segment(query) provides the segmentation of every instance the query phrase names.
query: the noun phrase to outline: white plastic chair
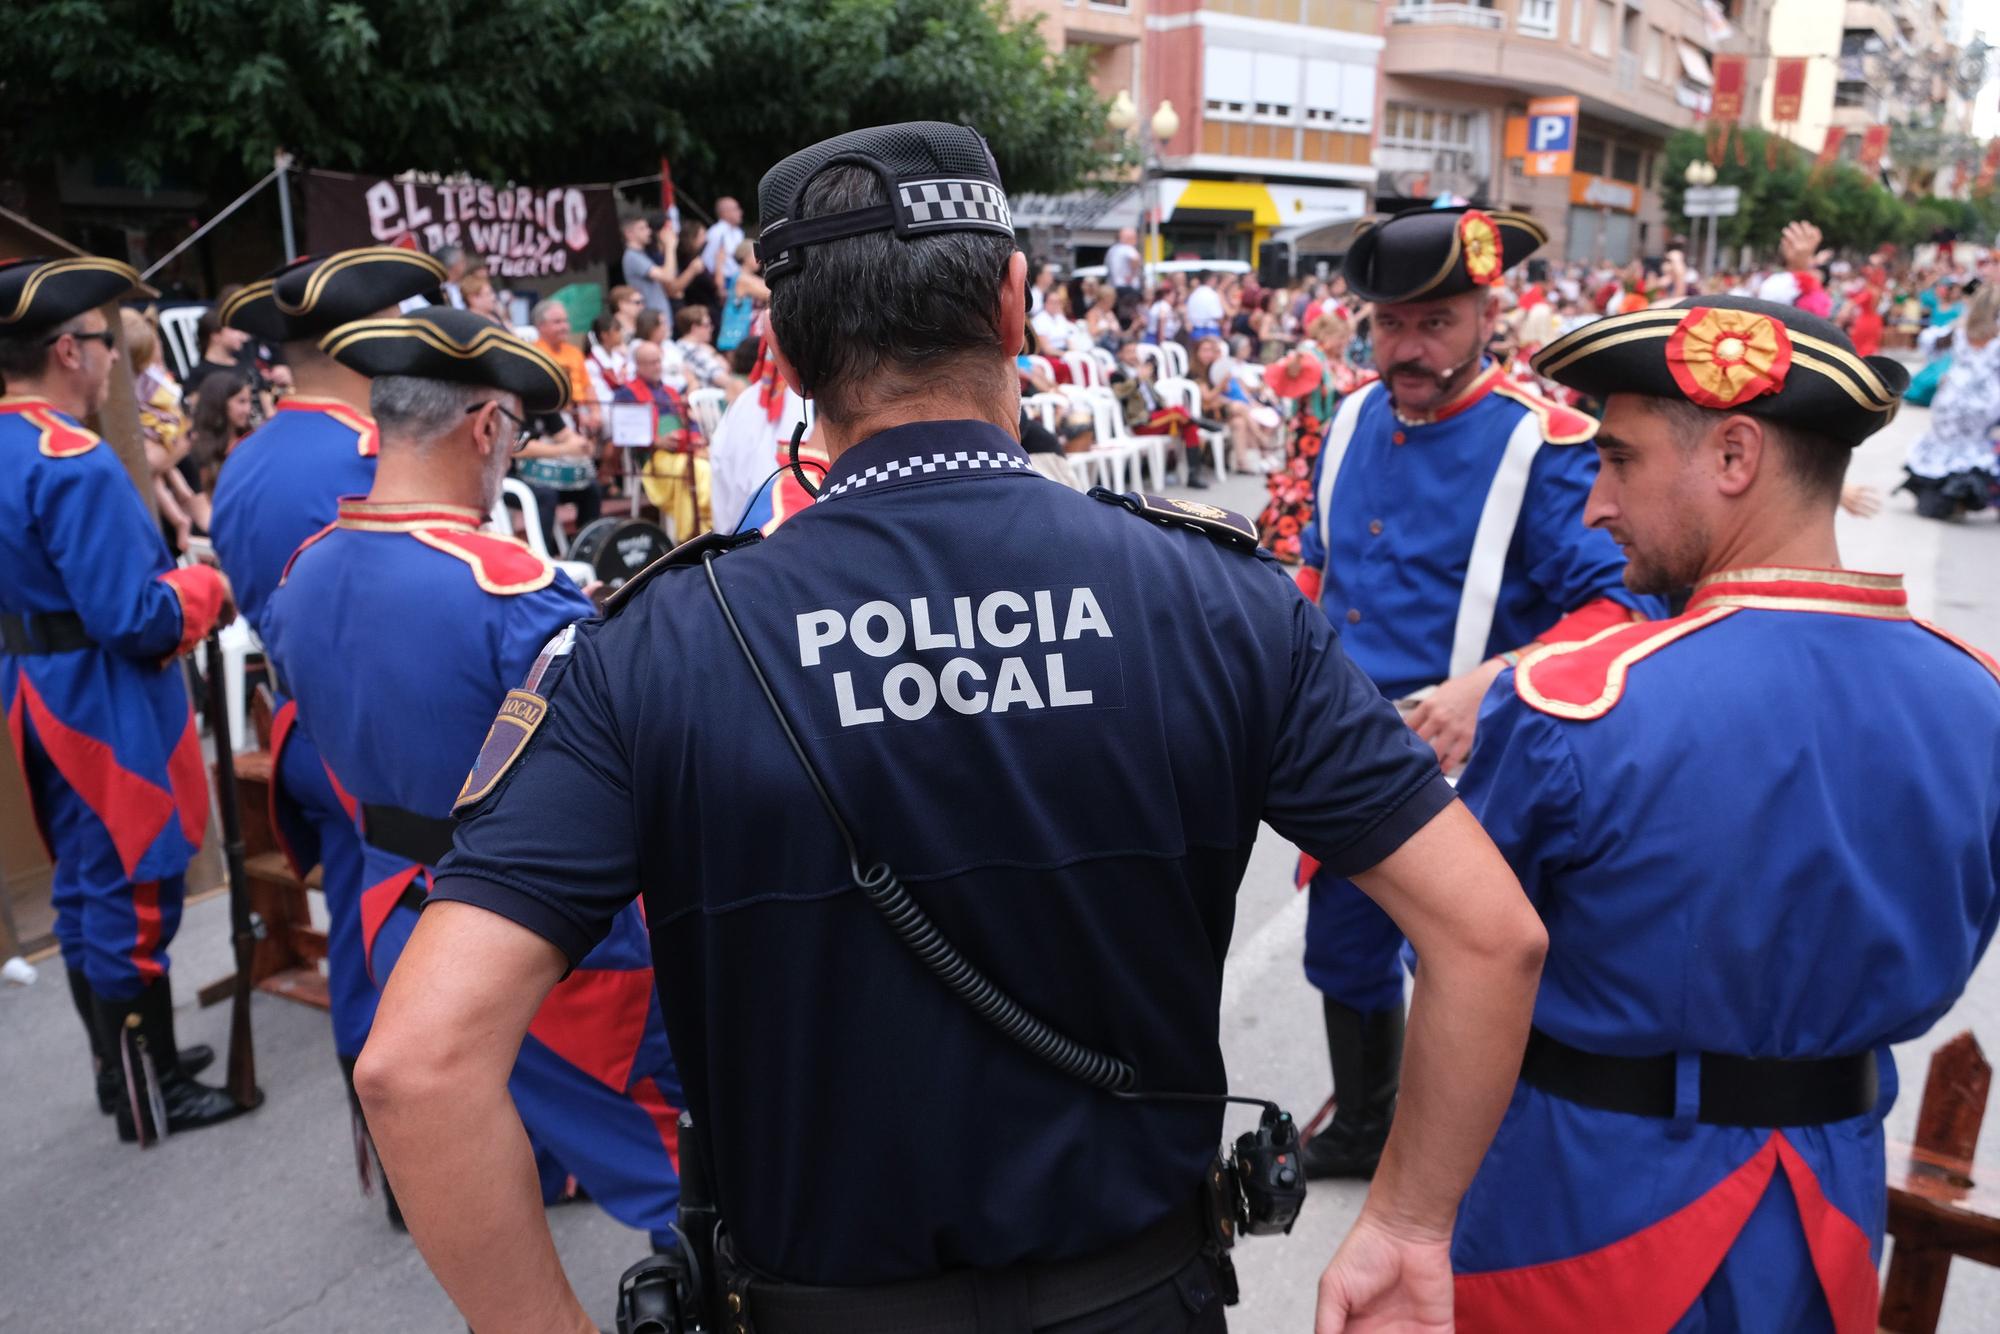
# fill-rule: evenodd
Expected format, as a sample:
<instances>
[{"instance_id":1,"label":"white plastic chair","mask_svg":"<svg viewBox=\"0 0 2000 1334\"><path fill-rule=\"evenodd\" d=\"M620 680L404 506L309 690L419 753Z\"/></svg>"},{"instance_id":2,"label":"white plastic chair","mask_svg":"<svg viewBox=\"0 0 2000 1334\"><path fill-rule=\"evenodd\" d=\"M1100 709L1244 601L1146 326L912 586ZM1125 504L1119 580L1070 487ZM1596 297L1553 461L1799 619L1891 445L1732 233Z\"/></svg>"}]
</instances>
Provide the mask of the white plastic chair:
<instances>
[{"instance_id":1,"label":"white plastic chair","mask_svg":"<svg viewBox=\"0 0 2000 1334\"><path fill-rule=\"evenodd\" d=\"M1069 352L1062 359L1069 371L1071 385L1086 388L1096 388L1104 385L1104 377L1095 359L1087 352Z\"/></svg>"},{"instance_id":2,"label":"white plastic chair","mask_svg":"<svg viewBox=\"0 0 2000 1334\"><path fill-rule=\"evenodd\" d=\"M534 553L568 575L580 588L597 578L595 572L588 563L560 559L552 556L548 549L539 514L539 504L533 491L525 482L510 476L502 479L501 495L495 501L490 517L490 527L503 535L516 536L513 518L507 502L510 498L519 506L524 531L519 535Z\"/></svg>"},{"instance_id":3,"label":"white plastic chair","mask_svg":"<svg viewBox=\"0 0 2000 1334\"><path fill-rule=\"evenodd\" d=\"M207 306L185 306L160 311L158 323L170 366L178 379L184 380L188 374L201 360L202 350L197 343L197 326Z\"/></svg>"},{"instance_id":4,"label":"white plastic chair","mask_svg":"<svg viewBox=\"0 0 2000 1334\"><path fill-rule=\"evenodd\" d=\"M218 638L222 652L226 703L233 750L239 753L257 748L257 739L251 735L247 720L247 700L246 677L248 660L253 654L264 655L263 646L245 618L240 616L219 632Z\"/></svg>"},{"instance_id":5,"label":"white plastic chair","mask_svg":"<svg viewBox=\"0 0 2000 1334\"><path fill-rule=\"evenodd\" d=\"M1172 374L1168 364L1168 356L1159 345L1141 343L1136 345L1136 351L1142 361L1151 365L1156 380L1167 378Z\"/></svg>"},{"instance_id":6,"label":"white plastic chair","mask_svg":"<svg viewBox=\"0 0 2000 1334\"><path fill-rule=\"evenodd\" d=\"M1056 433L1068 406L1068 400L1060 393L1039 393L1022 398L1022 409L1052 433Z\"/></svg>"},{"instance_id":7,"label":"white plastic chair","mask_svg":"<svg viewBox=\"0 0 2000 1334\"><path fill-rule=\"evenodd\" d=\"M1042 378L1051 382L1055 381L1055 375L1052 362L1046 356L1030 354L1025 357L1032 372L1036 373Z\"/></svg>"},{"instance_id":8,"label":"white plastic chair","mask_svg":"<svg viewBox=\"0 0 2000 1334\"><path fill-rule=\"evenodd\" d=\"M1168 342L1158 345L1159 351L1166 360L1168 375L1185 378L1189 372L1189 356L1186 346L1176 342Z\"/></svg>"},{"instance_id":9,"label":"white plastic chair","mask_svg":"<svg viewBox=\"0 0 2000 1334\"><path fill-rule=\"evenodd\" d=\"M727 396L723 388L703 387L692 391L686 395L689 409L705 438L711 436L719 425L727 405Z\"/></svg>"},{"instance_id":10,"label":"white plastic chair","mask_svg":"<svg viewBox=\"0 0 2000 1334\"><path fill-rule=\"evenodd\" d=\"M1093 347L1088 350L1088 354L1098 367L1100 383L1108 385L1111 379L1118 371L1118 362L1114 353L1102 347Z\"/></svg>"}]
</instances>

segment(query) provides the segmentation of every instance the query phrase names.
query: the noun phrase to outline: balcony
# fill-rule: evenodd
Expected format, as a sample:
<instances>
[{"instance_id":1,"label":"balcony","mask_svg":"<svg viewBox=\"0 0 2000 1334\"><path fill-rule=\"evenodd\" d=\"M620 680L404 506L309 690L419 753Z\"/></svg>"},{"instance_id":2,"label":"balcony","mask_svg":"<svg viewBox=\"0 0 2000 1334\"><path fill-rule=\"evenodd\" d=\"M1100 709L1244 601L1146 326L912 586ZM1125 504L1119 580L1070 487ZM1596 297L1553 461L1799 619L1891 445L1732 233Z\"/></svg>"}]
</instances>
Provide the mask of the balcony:
<instances>
[{"instance_id":1,"label":"balcony","mask_svg":"<svg viewBox=\"0 0 2000 1334\"><path fill-rule=\"evenodd\" d=\"M1380 31L1379 0L1193 0L1201 10L1260 20L1372 35Z\"/></svg>"},{"instance_id":2,"label":"balcony","mask_svg":"<svg viewBox=\"0 0 2000 1334\"><path fill-rule=\"evenodd\" d=\"M1430 3L1426 0L1402 0L1390 12L1390 24L1400 26L1407 25L1464 27L1504 32L1507 25L1507 15L1502 11L1471 3Z\"/></svg>"},{"instance_id":3,"label":"balcony","mask_svg":"<svg viewBox=\"0 0 2000 1334\"><path fill-rule=\"evenodd\" d=\"M1658 77L1647 77L1639 52L1613 48L1599 55L1516 24L1514 32L1506 29L1508 11L1465 5L1415 5L1405 0L1392 11L1381 62L1382 73L1391 77L1502 88L1525 97L1578 95L1585 113L1650 134L1663 135L1693 124L1696 109L1679 87L1682 62L1672 45L1662 52ZM1402 16L1422 13L1426 16L1406 23ZM1466 24L1456 21L1468 15L1479 16Z\"/></svg>"}]
</instances>

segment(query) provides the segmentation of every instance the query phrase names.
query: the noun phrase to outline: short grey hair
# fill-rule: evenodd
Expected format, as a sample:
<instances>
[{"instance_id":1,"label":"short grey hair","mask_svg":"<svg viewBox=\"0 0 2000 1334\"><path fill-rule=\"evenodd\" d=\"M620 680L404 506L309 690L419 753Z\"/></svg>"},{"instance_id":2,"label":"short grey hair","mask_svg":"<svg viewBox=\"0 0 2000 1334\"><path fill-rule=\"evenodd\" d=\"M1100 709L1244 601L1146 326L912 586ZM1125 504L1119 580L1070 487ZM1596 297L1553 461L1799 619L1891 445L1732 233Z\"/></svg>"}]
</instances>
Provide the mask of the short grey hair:
<instances>
[{"instance_id":1,"label":"short grey hair","mask_svg":"<svg viewBox=\"0 0 2000 1334\"><path fill-rule=\"evenodd\" d=\"M407 376L384 376L373 379L370 388L370 410L384 439L427 446L457 429L472 405L506 395L490 387Z\"/></svg>"},{"instance_id":2,"label":"short grey hair","mask_svg":"<svg viewBox=\"0 0 2000 1334\"><path fill-rule=\"evenodd\" d=\"M562 309L567 313L567 308L560 302L552 298L548 298L537 303L533 306L531 314L531 323L537 325L541 323L546 315L553 309Z\"/></svg>"}]
</instances>

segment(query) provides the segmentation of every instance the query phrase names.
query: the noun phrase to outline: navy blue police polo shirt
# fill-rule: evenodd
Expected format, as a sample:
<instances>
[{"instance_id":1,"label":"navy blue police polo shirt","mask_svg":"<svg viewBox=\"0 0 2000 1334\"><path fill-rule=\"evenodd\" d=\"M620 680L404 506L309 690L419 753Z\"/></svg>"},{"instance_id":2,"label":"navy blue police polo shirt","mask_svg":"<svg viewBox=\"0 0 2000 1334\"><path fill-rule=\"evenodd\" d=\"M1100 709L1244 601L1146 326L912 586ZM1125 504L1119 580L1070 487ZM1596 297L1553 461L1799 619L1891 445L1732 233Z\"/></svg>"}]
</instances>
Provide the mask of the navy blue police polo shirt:
<instances>
[{"instance_id":1,"label":"navy blue police polo shirt","mask_svg":"<svg viewBox=\"0 0 2000 1334\"><path fill-rule=\"evenodd\" d=\"M1429 749L1408 730L1275 562L1182 524L1162 524L1044 479L1011 435L985 422L932 421L889 429L847 450L831 467L822 499L763 541L717 556L714 570L779 697L869 859L889 862L946 935L1011 996L1071 1038L1135 1064L1142 1089L1221 1093L1228 1084L1217 1037L1220 991L1238 887L1262 819L1342 875L1378 864L1454 798ZM740 1256L758 1270L800 1283L854 1285L1086 1255L1118 1243L1193 1201L1223 1130L1218 1107L1126 1102L1073 1082L991 1030L927 972L850 882L845 852L743 661L699 564L662 570L613 614L566 632L496 723L496 737L527 737L504 772L470 778L456 845L434 894L504 914L580 960L623 904L643 895L665 1018L693 1114L710 1136L720 1204Z\"/></svg>"}]
</instances>

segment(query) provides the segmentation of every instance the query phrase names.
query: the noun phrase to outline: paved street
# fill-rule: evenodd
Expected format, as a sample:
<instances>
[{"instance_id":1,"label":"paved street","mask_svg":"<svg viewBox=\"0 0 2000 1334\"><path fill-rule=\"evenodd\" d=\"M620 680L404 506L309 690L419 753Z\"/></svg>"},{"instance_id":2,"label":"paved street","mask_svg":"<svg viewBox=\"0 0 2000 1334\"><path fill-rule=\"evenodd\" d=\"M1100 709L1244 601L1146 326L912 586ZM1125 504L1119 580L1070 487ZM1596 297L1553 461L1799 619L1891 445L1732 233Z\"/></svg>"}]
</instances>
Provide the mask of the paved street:
<instances>
[{"instance_id":1,"label":"paved street","mask_svg":"<svg viewBox=\"0 0 2000 1334\"><path fill-rule=\"evenodd\" d=\"M406 1239L389 1232L377 1203L357 1197L345 1103L323 1015L265 995L256 999L258 1053L266 1106L249 1118L141 1153L115 1145L109 1124L93 1111L84 1045L56 962L44 963L38 984L0 991L0 1330L320 1334L327 1331L451 1332L462 1328ZM1241 893L1221 1032L1235 1091L1279 1098L1303 1119L1317 1107L1329 1086L1316 997L1299 972L1304 900L1289 888L1293 850L1266 830ZM1842 519L1845 560L1858 569L1906 572L1917 612L1986 647L2000 646L2000 526L1989 516L1952 528L1915 519L1907 497L1895 497L1875 520ZM1248 1242L1236 1252L1246 1298L1231 1318L1237 1331L1309 1331L1314 1279L1361 1202L1361 1188L1315 1186L1303 1220L1291 1238ZM616 1275L643 1251L644 1240L590 1207L565 1207L551 1217L570 1275L607 1328ZM225 902L212 897L190 908L174 953L183 1042L226 1043L227 1011L192 1008L195 986L227 971ZM1906 1137L1933 1042L1970 1027L2000 1052L2000 966L1990 959L1957 1009L1927 1038L1899 1052L1906 1088L1890 1130ZM2000 1275L1961 1263L1954 1274L1943 1329L1965 1332L2000 1326ZM1853 476L1887 492L1926 413L1914 409L1859 453ZM1236 479L1199 495L1255 514L1263 493L1261 479ZM2000 1113L1987 1123L1986 1156L2000 1164Z\"/></svg>"}]
</instances>

